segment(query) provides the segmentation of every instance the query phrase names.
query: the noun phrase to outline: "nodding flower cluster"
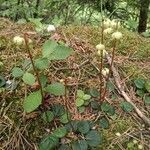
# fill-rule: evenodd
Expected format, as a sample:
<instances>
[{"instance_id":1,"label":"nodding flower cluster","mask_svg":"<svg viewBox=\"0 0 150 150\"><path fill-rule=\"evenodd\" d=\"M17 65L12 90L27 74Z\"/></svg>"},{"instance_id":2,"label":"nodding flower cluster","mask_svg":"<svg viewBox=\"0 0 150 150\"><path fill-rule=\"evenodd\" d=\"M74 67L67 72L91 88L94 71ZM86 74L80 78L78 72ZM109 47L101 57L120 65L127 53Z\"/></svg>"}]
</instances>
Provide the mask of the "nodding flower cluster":
<instances>
[{"instance_id":1,"label":"nodding flower cluster","mask_svg":"<svg viewBox=\"0 0 150 150\"><path fill-rule=\"evenodd\" d=\"M13 41L16 45L21 46L19 45L24 45L25 43L25 39L23 37L19 36L15 36L13 39ZM32 42L32 40L30 39L28 39L28 43L31 44Z\"/></svg>"},{"instance_id":2,"label":"nodding flower cluster","mask_svg":"<svg viewBox=\"0 0 150 150\"><path fill-rule=\"evenodd\" d=\"M118 31L118 30L120 27L120 22L119 22L115 20L106 19L102 22L103 34L104 38L106 35L111 35L111 38L116 41L120 40L123 36L121 32ZM101 44L96 45L97 53L98 56L104 57L106 54L107 53L105 49L105 45L103 43L99 43ZM103 68L102 70L102 74L105 78L109 73L109 69L107 68ZM104 56L101 56L102 55Z\"/></svg>"}]
</instances>

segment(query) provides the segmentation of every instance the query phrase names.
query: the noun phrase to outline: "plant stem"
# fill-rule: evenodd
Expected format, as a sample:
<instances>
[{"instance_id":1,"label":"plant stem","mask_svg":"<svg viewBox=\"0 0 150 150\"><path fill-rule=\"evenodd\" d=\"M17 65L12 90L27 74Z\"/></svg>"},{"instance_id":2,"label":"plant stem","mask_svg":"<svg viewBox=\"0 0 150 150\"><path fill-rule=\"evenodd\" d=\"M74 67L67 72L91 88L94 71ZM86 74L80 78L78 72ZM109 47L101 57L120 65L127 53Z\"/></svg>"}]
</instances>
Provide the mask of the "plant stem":
<instances>
[{"instance_id":1,"label":"plant stem","mask_svg":"<svg viewBox=\"0 0 150 150\"><path fill-rule=\"evenodd\" d=\"M101 53L100 58L101 56L100 63L100 100L101 102L102 94L102 89L103 83L102 85L103 80L102 82L103 79L102 76L103 62L103 50L101 50ZM101 36L101 44L105 43L104 42L104 37L103 30L104 32L103 18L102 19L102 23Z\"/></svg>"},{"instance_id":2,"label":"plant stem","mask_svg":"<svg viewBox=\"0 0 150 150\"><path fill-rule=\"evenodd\" d=\"M26 33L24 33L25 45L30 59L33 69L33 70L36 75L38 83L40 87L40 90L42 98L42 103L44 101L44 97L42 85L40 81L39 74L37 70L36 69L33 59L32 55L30 51L30 48L28 42L28 34Z\"/></svg>"},{"instance_id":3,"label":"plant stem","mask_svg":"<svg viewBox=\"0 0 150 150\"><path fill-rule=\"evenodd\" d=\"M114 60L116 47L116 42L118 41L114 40L113 43L112 57L110 65L110 70L108 75L106 79L106 84L103 95L101 98L103 99L101 100L104 100L106 95L107 87L108 81L111 75L111 72Z\"/></svg>"}]
</instances>

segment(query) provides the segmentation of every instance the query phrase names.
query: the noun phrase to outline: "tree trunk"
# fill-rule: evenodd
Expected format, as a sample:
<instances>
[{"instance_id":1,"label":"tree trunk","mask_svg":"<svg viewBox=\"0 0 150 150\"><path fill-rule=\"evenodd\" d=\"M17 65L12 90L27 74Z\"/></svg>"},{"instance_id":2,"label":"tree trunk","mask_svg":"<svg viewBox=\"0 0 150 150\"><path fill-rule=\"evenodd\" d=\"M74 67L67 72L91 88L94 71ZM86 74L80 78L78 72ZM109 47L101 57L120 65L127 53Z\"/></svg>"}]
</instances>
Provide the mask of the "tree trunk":
<instances>
[{"instance_id":1,"label":"tree trunk","mask_svg":"<svg viewBox=\"0 0 150 150\"><path fill-rule=\"evenodd\" d=\"M138 32L141 33L146 31L147 26L148 14L150 2L150 0L141 0L140 13L139 17L139 21Z\"/></svg>"}]
</instances>

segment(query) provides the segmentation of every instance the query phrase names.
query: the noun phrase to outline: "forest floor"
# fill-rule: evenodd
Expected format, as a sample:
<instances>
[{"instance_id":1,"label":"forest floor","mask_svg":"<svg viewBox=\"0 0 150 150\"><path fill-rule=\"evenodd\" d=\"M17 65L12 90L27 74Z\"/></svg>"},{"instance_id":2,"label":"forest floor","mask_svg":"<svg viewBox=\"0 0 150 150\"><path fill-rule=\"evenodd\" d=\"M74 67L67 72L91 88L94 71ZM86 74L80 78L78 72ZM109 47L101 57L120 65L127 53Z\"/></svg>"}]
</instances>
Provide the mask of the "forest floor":
<instances>
[{"instance_id":1,"label":"forest floor","mask_svg":"<svg viewBox=\"0 0 150 150\"><path fill-rule=\"evenodd\" d=\"M47 39L51 38L65 43L74 49L75 53L66 60L62 62L52 62L50 65L49 70L47 70L49 77L52 81L59 81L64 78L68 77L68 86L70 89L70 93L74 94L77 89L87 89L99 87L99 73L97 69L99 65L99 60L96 56L96 51L95 47L100 41L100 29L96 27L86 26L67 26L63 27L59 27L56 32L50 37L37 34L30 37L33 41L33 49L32 53L35 58L41 54L41 46ZM44 135L50 134L52 128L51 124L46 124L42 121L40 111L38 110L29 114L24 113L22 105L26 89L25 85L21 83L14 91L6 91L0 93L0 150L20 150L24 149L27 150L31 149L36 150L40 141ZM139 109L150 119L150 105L145 105L143 99L137 96L135 91L136 91L133 81L138 78L142 78L150 81L150 39L142 37L135 33L122 29L123 39L118 44L114 62L122 80L122 84L126 89L127 93ZM99 129L103 136L103 142L98 149L119 150L123 150L127 149L132 150L137 150L140 143L144 148L146 150L150 149L150 128L146 127L143 122L134 111L127 113L122 110L120 106L120 101L122 101L122 97L116 92L116 97L112 100L111 93L107 92L107 102L114 106L116 110L116 115L112 117L107 117L110 123L109 129ZM0 70L0 75L4 77L7 80L12 80L11 71L14 66L21 66L22 63L28 56L24 47L16 47L12 41L14 36L19 35L23 35L24 32L34 31L34 27L30 23L21 25L16 24L6 19L1 19L0 24L0 60L4 65L3 69ZM78 113L75 108L75 104L71 102L68 102L70 110L69 110L72 114L72 119L83 120L94 119L96 118L91 111L87 111L83 114ZM107 41L107 51L111 53L111 44L108 36ZM52 103L62 103L60 98L56 98L52 97ZM137 140L138 143L133 146L133 140ZM71 68L77 66L81 66L76 69ZM116 133L122 134L117 137ZM54 126L58 126L57 122ZM88 60L88 63L84 63ZM104 115L102 112L100 115Z\"/></svg>"}]
</instances>

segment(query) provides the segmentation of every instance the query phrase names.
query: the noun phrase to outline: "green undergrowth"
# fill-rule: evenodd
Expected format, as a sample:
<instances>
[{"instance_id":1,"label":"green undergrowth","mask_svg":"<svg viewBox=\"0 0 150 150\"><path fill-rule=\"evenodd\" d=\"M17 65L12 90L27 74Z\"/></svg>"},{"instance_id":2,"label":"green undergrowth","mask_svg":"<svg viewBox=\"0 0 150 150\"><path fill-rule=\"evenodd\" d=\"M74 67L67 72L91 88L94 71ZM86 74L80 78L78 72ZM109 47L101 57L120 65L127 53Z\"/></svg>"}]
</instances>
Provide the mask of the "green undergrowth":
<instances>
[{"instance_id":1,"label":"green undergrowth","mask_svg":"<svg viewBox=\"0 0 150 150\"><path fill-rule=\"evenodd\" d=\"M87 133L82 127L82 126L74 132L72 136L68 134L69 138L64 138L67 132L58 132L56 128L64 126L66 119L56 116L51 115L50 118L43 119L43 113L45 110L40 109L30 114L25 115L22 107L24 95L27 92L22 83L19 87L22 90L16 90L16 93L6 91L6 93L2 92L0 96L1 99L0 104L2 107L0 112L0 116L2 119L3 128L2 137L2 146L10 142L13 148L13 139L15 142L17 138L20 143L22 139L24 144L19 147L14 147L19 150L21 146L25 146L28 149L36 149L43 138L51 134L51 140L57 143L61 141L62 146L64 141L70 138L75 141L74 146L75 148L78 143L74 140L78 137L82 139L89 136L89 132L90 132L96 129L103 135L101 143L97 150L101 149L104 150L106 149L119 150L123 147L129 150L135 150L139 144L143 144L140 136L133 136L133 133L138 132L138 130L142 128L131 113L132 107L127 104L120 101L119 96L115 98L116 90L111 91L116 100L109 102L115 105L113 108L109 105L105 103L101 109L102 111L98 120L94 126L89 128ZM116 59L119 57L128 58L122 63L115 61L116 65L118 66L121 77L127 77L129 76L130 86L132 86L135 79L140 78L149 79L149 72L145 69L142 70L141 66L136 65L141 61L141 59L147 63L150 56L150 45L149 40L140 36L136 33L132 33L124 29L122 30L124 37L121 42L118 43L116 54ZM90 50L94 51L96 46L100 41L101 37L100 36L101 30L96 27L86 26L68 26L58 28L58 34L63 37L62 43L67 39L79 45L84 43L85 47L85 55L93 56ZM12 35L8 36L4 35L0 37L0 52L2 52L2 57L0 61L3 62L4 66L0 73L4 76L11 79L11 71L14 66L19 66L23 59L27 57L26 49L24 48L14 47L12 40ZM92 81L85 83L88 78L92 79L95 78L85 71L95 74L97 70L88 66L82 74L82 84L77 88L85 90L80 92L82 96L77 95L76 106L83 106L81 110L89 104L86 104L88 100L91 105L91 97L88 92L89 88L98 86ZM48 70L51 72L56 70L55 75L48 73L50 79L57 80L63 77L71 75L72 71L59 71L53 68ZM37 57L41 51L40 46L50 37L41 37L41 42L36 43L40 36L38 35L32 39L36 41L33 45L35 57ZM62 66L68 67L68 61L58 63L54 62L51 66L55 65L56 68ZM21 30L22 26L17 26L13 35L21 34ZM75 54L77 63L80 64L82 60L80 56ZM144 94L149 95L145 89L144 84L140 90L145 92ZM108 52L111 52L111 43L108 43ZM26 30L33 30L32 26L28 26ZM138 144L135 144L133 142L134 138L138 140ZM122 105L122 106L126 112L123 111L118 105ZM50 100L54 101L56 97L52 96ZM114 107L116 109L116 113L114 116ZM76 72L72 75L79 76ZM94 110L97 105L96 103L93 107ZM20 137L20 131L24 137ZM29 92L34 89L29 88ZM105 37L109 39L111 37ZM55 112L49 112L50 114ZM12 140L9 140L11 136Z\"/></svg>"}]
</instances>

